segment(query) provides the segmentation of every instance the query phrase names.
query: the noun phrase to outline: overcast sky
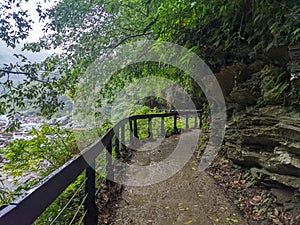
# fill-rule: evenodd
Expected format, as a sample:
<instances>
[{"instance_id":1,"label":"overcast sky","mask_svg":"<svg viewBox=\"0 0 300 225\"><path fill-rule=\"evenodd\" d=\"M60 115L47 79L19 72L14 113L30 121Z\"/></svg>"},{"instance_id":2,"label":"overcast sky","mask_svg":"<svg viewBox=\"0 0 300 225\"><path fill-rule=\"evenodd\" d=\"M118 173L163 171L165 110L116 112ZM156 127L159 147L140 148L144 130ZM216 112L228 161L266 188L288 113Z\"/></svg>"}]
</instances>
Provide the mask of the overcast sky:
<instances>
[{"instance_id":1,"label":"overcast sky","mask_svg":"<svg viewBox=\"0 0 300 225\"><path fill-rule=\"evenodd\" d=\"M32 0L28 1L30 2L25 2L24 0L21 6L23 10L28 10L30 15L30 17L34 22L34 24L32 24L32 29L30 32L29 37L25 40L22 41L22 43L31 42L36 42L43 34L42 30L44 25L44 24L40 23L39 20L39 16L37 12L36 11L36 2L38 1ZM0 67L1 67L5 64L13 63L17 61L17 59L12 55L21 53L22 44L17 45L15 49L8 47L4 41L0 41ZM22 52L28 59L35 62L39 62L43 60L52 53L54 52L50 50L51 51L43 51L39 53L27 52ZM55 4L56 0L51 0L51 2L46 2L45 4L44 0L41 0L43 8L47 8L52 6Z\"/></svg>"},{"instance_id":2,"label":"overcast sky","mask_svg":"<svg viewBox=\"0 0 300 225\"><path fill-rule=\"evenodd\" d=\"M39 22L39 16L36 10L36 1L32 1L26 2L24 1L22 4L22 9L24 10L28 10L31 18L34 22L32 25L33 30L31 30L29 36L24 42L34 42L38 41L39 37L41 37L43 33L42 34L42 29L44 25L44 24ZM44 0L41 0L41 4L43 8L49 8L54 5L57 1L58 0L50 0L50 2L48 2L49 0L45 3Z\"/></svg>"}]
</instances>

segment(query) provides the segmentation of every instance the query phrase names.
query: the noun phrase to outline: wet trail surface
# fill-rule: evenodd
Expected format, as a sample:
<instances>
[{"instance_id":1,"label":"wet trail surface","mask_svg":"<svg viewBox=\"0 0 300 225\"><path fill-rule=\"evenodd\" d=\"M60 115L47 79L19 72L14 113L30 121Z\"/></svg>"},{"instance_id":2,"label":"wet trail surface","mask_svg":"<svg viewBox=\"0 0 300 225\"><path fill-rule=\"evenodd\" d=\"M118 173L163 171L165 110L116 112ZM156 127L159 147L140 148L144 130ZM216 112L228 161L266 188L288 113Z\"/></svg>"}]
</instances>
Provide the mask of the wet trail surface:
<instances>
[{"instance_id":1,"label":"wet trail surface","mask_svg":"<svg viewBox=\"0 0 300 225\"><path fill-rule=\"evenodd\" d=\"M193 155L186 165L171 177L158 183L146 186L137 187L133 186L125 185L119 200L115 205L116 209L112 224L117 225L125 224L144 225L157 225L188 224L197 225L228 224L237 224L242 225L247 224L238 211L226 197L220 187L215 183L214 179L205 172L197 172L198 161ZM186 143L180 146L180 148L190 148L182 151L194 151L196 147L188 143L190 138L200 134L198 130L190 130L179 135L175 135L165 139L158 148L157 141L147 145L148 151L144 151L143 156L137 155L135 164L154 164L169 156L178 144L180 137L186 139ZM151 181L151 173L146 173L142 170L138 171L134 170L127 174L128 178L133 176L144 178L149 175Z\"/></svg>"}]
</instances>

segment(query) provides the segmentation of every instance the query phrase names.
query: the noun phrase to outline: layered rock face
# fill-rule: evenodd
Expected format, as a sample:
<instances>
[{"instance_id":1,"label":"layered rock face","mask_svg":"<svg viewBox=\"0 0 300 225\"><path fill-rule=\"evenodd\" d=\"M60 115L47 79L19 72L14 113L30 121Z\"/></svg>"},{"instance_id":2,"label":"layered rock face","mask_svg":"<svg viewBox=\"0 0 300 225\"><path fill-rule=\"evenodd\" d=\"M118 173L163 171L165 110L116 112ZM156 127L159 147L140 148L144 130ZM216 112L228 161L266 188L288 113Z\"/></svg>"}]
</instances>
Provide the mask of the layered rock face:
<instances>
[{"instance_id":1,"label":"layered rock face","mask_svg":"<svg viewBox=\"0 0 300 225\"><path fill-rule=\"evenodd\" d=\"M253 174L266 184L274 187L285 186L300 190L300 101L299 90L293 88L289 81L290 72L282 67L257 61L249 65L237 64L223 69L216 75L222 88L226 99L228 111L228 120L223 148L226 155L235 163L249 168Z\"/></svg>"},{"instance_id":2,"label":"layered rock face","mask_svg":"<svg viewBox=\"0 0 300 225\"><path fill-rule=\"evenodd\" d=\"M295 188L300 190L300 113L296 111L291 107L277 106L267 106L259 108L254 107L243 112L235 113L228 125L226 133L224 148L228 157L236 163L250 168L252 173L263 182L271 186L283 185Z\"/></svg>"}]
</instances>

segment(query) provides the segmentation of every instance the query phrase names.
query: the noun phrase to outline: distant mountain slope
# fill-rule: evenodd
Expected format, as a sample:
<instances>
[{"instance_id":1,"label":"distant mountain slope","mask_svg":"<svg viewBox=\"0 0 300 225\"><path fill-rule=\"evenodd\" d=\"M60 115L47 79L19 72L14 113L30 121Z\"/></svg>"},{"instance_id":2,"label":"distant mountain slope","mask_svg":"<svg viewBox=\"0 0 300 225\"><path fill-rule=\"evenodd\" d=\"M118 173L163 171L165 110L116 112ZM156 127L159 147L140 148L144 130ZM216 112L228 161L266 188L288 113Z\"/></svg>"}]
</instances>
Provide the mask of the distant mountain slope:
<instances>
[{"instance_id":1,"label":"distant mountain slope","mask_svg":"<svg viewBox=\"0 0 300 225\"><path fill-rule=\"evenodd\" d=\"M6 46L5 42L0 42L0 67L1 67L5 64L13 63L17 62L17 58L12 54L22 54L28 58L31 62L39 62L43 61L46 57L50 55L50 53L45 51L39 52L40 53L27 52L29 51L23 52L21 51L22 45L16 45L18 46L14 49L11 48Z\"/></svg>"}]
</instances>

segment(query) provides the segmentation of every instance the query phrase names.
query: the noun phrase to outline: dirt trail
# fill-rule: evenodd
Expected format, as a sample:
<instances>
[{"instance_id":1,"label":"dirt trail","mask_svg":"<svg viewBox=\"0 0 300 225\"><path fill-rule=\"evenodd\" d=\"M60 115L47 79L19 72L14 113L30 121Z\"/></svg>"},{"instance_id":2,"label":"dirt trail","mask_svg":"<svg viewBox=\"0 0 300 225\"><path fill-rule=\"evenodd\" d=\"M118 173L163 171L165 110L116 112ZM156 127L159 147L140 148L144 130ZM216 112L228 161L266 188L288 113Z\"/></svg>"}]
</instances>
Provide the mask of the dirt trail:
<instances>
[{"instance_id":1,"label":"dirt trail","mask_svg":"<svg viewBox=\"0 0 300 225\"><path fill-rule=\"evenodd\" d=\"M197 161L193 156L188 163L178 172L170 178L159 183L148 186L137 187L129 186L125 186L120 200L117 204L116 214L111 224L118 225L128 224L137 225L169 225L176 224L180 225L189 224L193 225L234 224L243 225L247 224L235 207L231 204L222 191L211 177L205 172L201 173L197 172ZM180 135L175 135L164 140L160 146L156 148L157 143L152 142L153 148L146 157L150 158L149 163L155 163L162 159L167 157L175 148L179 141ZM199 135L200 130L192 130L181 134L186 140L194 135ZM191 148L190 144L186 143L186 148ZM143 162L148 161L140 158L139 160ZM141 173L141 177L146 175Z\"/></svg>"}]
</instances>

